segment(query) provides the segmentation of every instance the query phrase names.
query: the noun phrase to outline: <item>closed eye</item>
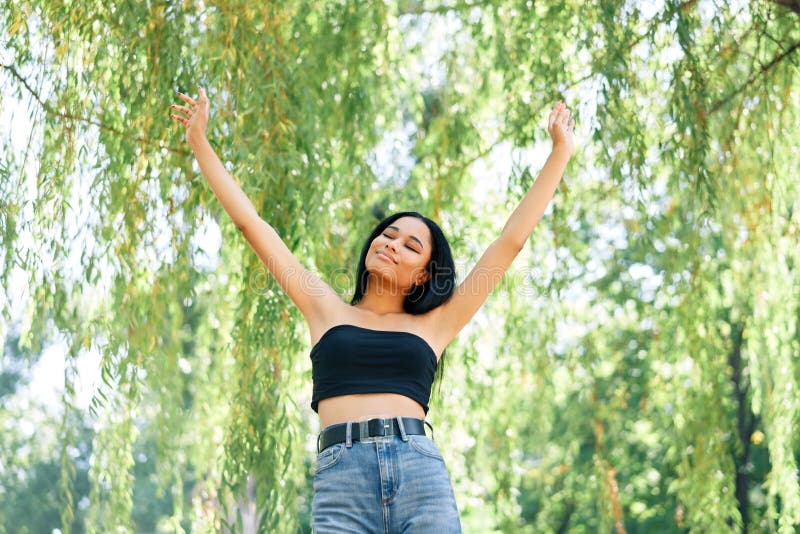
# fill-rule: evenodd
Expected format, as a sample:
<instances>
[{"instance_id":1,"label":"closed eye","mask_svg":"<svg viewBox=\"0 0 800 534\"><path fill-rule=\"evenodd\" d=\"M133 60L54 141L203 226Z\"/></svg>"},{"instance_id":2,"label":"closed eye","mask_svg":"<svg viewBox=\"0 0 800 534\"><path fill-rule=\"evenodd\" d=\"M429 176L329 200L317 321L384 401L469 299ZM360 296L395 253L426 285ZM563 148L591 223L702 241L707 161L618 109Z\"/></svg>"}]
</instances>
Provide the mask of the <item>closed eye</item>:
<instances>
[{"instance_id":1,"label":"closed eye","mask_svg":"<svg viewBox=\"0 0 800 534\"><path fill-rule=\"evenodd\" d=\"M409 245L406 245L406 248L408 248L416 253L419 253L417 254L421 253ZM392 239L392 236L384 233L382 235L390 239Z\"/></svg>"}]
</instances>

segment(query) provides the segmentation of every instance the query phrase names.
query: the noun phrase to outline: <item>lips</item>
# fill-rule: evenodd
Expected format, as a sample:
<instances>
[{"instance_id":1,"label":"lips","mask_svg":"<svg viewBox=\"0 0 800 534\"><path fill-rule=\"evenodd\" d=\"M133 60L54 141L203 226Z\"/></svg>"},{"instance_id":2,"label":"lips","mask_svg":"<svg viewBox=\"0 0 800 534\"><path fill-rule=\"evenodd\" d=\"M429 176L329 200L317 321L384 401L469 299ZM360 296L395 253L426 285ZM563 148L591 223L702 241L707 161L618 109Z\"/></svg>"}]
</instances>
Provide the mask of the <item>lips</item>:
<instances>
[{"instance_id":1,"label":"lips","mask_svg":"<svg viewBox=\"0 0 800 534\"><path fill-rule=\"evenodd\" d=\"M393 258L384 252L380 251L378 251L377 254L378 256L382 256L393 263L397 263Z\"/></svg>"}]
</instances>

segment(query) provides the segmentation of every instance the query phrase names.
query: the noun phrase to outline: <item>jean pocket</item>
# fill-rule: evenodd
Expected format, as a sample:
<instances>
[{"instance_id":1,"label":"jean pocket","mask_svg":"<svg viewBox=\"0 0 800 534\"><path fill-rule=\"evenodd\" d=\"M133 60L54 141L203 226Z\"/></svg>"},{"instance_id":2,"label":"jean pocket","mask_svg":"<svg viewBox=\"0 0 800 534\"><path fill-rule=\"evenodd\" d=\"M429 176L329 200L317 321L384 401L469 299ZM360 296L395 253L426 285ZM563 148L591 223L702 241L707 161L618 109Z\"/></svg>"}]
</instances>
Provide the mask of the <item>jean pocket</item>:
<instances>
[{"instance_id":1,"label":"jean pocket","mask_svg":"<svg viewBox=\"0 0 800 534\"><path fill-rule=\"evenodd\" d=\"M425 435L408 434L408 438L412 448L421 454L429 457L444 461L442 456L435 442Z\"/></svg>"},{"instance_id":2,"label":"jean pocket","mask_svg":"<svg viewBox=\"0 0 800 534\"><path fill-rule=\"evenodd\" d=\"M318 454L316 463L315 474L318 474L336 465L340 461L346 444L342 442L330 446Z\"/></svg>"}]
</instances>

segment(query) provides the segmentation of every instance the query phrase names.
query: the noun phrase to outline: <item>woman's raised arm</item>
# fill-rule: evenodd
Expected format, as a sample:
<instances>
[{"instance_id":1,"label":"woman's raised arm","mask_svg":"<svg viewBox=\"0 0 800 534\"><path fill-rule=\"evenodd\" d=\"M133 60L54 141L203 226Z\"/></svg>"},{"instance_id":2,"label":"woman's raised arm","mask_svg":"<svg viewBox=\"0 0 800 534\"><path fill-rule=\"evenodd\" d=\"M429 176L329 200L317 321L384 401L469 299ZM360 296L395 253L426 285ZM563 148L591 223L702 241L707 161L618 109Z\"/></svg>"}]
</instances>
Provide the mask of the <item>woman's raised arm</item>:
<instances>
[{"instance_id":1,"label":"woman's raised arm","mask_svg":"<svg viewBox=\"0 0 800 534\"><path fill-rule=\"evenodd\" d=\"M438 327L439 343L446 346L479 309L523 247L526 241L543 214L555 191L574 149L573 131L574 120L570 121L570 110L560 101L552 108L548 123L548 130L553 142L552 151L534 183L507 221L499 236L488 248L449 300L434 310L434 319Z\"/></svg>"},{"instance_id":2,"label":"woman's raised arm","mask_svg":"<svg viewBox=\"0 0 800 534\"><path fill-rule=\"evenodd\" d=\"M209 114L209 101L204 89L198 87L199 95L197 101L178 91L179 96L187 106L172 104L172 118L186 127L186 140L193 152L204 176L225 210L281 287L303 314L312 330L326 323L343 304L341 298L321 279L304 268L281 239L273 227L261 219L252 203L226 169L206 138L206 130Z\"/></svg>"},{"instance_id":3,"label":"woman's raised arm","mask_svg":"<svg viewBox=\"0 0 800 534\"><path fill-rule=\"evenodd\" d=\"M182 93L176 93L188 106L172 104L172 109L185 115L170 114L173 119L183 124L186 128L186 140L193 152L202 172L216 196L237 227L241 230L250 224L254 224L259 215L251 202L225 168L208 141L206 135L206 130L209 114L209 101L204 89L198 87L199 96L197 101Z\"/></svg>"}]
</instances>

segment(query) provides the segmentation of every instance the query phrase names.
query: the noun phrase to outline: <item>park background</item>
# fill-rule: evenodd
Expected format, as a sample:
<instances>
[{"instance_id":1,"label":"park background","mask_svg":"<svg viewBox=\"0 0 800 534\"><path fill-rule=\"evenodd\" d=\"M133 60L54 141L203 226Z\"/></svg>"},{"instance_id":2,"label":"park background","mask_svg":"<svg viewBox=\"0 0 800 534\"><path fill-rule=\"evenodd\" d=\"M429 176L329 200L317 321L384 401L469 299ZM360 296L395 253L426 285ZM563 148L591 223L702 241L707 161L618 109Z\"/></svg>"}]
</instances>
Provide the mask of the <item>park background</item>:
<instances>
[{"instance_id":1,"label":"park background","mask_svg":"<svg viewBox=\"0 0 800 534\"><path fill-rule=\"evenodd\" d=\"M199 82L212 100L209 139L259 211L301 260L349 301L360 246L379 217L414 208L439 222L452 244L461 281L499 231L543 164L550 147L545 121L553 103L563 99L574 112L577 150L548 211L500 285L447 350L437 375L429 416L452 478L465 532L795 532L800 526L800 250L800 146L800 1L437 1L125 2L7 0L0 5L0 256L3 355L0 374L0 531L9 533L154 532L309 532L317 418L312 409L308 333L303 318L260 263L208 188L169 112L177 89L195 96Z\"/></svg>"}]
</instances>

